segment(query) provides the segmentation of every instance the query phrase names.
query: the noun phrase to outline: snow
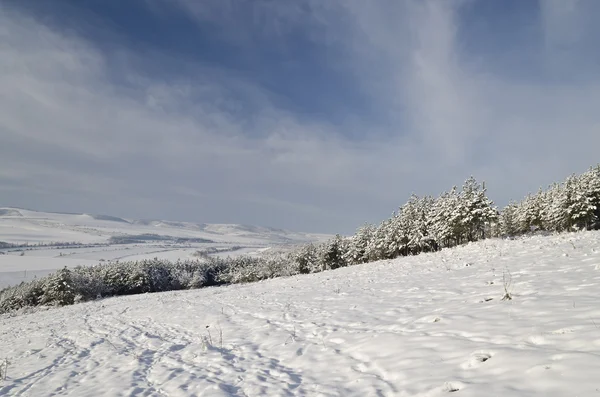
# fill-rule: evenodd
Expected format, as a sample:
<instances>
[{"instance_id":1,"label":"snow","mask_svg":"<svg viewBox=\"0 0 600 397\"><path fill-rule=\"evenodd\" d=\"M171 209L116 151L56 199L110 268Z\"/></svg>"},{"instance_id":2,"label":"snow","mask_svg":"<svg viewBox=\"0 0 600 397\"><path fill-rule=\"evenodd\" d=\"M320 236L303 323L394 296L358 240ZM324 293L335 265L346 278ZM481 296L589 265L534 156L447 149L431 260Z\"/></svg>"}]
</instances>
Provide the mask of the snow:
<instances>
[{"instance_id":1,"label":"snow","mask_svg":"<svg viewBox=\"0 0 600 397\"><path fill-rule=\"evenodd\" d=\"M202 238L221 243L257 244L267 241L274 243L291 243L321 240L330 237L326 235L292 232L278 229L232 224L199 224L187 222L153 221L146 221L128 220L112 216L79 214L66 214L42 212L12 208L0 208L0 241L12 243L66 242L95 243L106 243L110 237L125 234L129 235L156 234L166 236L185 238Z\"/></svg>"},{"instance_id":2,"label":"snow","mask_svg":"<svg viewBox=\"0 0 600 397\"><path fill-rule=\"evenodd\" d=\"M140 221L124 219L116 217L81 214L50 213L14 208L0 208L0 242L34 245L38 244L77 243L96 246L64 246L58 247L30 246L25 249L25 257L18 257L23 249L0 249L0 288L26 281L46 275L61 268L97 264L101 261L133 261L156 258L174 261L178 260L193 259L196 252L211 249L220 250L215 255L222 256L248 254L253 254L259 250L283 244L297 244L325 239L330 236L324 235L292 232L283 230L232 224L198 224L186 222L154 221ZM145 234L159 235L166 239L173 238L183 238L204 239L212 241L207 243L196 242L174 243L168 240L135 244L111 244L110 238L122 236L139 236Z\"/></svg>"},{"instance_id":3,"label":"snow","mask_svg":"<svg viewBox=\"0 0 600 397\"><path fill-rule=\"evenodd\" d=\"M0 363L5 357L9 362L7 379L0 384L0 395L211 396L442 396L452 391L460 396L588 396L600 394L600 300L600 232L585 232L544 237L538 236L513 240L488 240L434 253L251 284L115 298L14 316L0 316ZM504 294L503 277L511 279L512 300L501 301Z\"/></svg>"},{"instance_id":4,"label":"snow","mask_svg":"<svg viewBox=\"0 0 600 397\"><path fill-rule=\"evenodd\" d=\"M66 266L73 267L80 265L94 265L99 263L94 260L82 260L66 258L39 257L6 255L0 255L0 289L10 285L16 285L23 281L29 281L36 277L40 278Z\"/></svg>"}]
</instances>

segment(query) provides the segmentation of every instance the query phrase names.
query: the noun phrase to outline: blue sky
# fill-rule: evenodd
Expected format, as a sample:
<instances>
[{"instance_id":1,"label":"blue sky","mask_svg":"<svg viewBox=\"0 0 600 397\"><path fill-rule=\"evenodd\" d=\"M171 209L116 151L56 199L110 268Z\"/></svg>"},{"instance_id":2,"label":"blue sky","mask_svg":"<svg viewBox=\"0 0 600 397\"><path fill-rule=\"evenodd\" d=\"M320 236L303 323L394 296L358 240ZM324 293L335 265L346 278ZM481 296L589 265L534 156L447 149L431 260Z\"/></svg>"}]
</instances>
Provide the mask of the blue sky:
<instances>
[{"instance_id":1,"label":"blue sky","mask_svg":"<svg viewBox=\"0 0 600 397\"><path fill-rule=\"evenodd\" d=\"M598 48L600 3L594 0L418 0L253 0L8 1L0 3L0 204L45 210L100 213L136 218L160 218L215 223L245 223L308 231L349 233L364 222L378 223L405 201L411 193L437 195L471 176L486 181L492 198L501 205L597 163L600 140L600 52Z\"/></svg>"}]
</instances>

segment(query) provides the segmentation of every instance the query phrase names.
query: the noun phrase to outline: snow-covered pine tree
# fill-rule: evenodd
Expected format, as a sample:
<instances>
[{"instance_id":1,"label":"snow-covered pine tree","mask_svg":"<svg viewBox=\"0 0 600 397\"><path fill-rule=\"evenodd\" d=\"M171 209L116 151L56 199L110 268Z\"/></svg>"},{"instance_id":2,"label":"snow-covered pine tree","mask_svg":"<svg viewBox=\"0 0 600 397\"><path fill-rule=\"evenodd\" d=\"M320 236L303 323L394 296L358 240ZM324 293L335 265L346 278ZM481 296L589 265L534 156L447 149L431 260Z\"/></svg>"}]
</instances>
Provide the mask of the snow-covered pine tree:
<instances>
[{"instance_id":1,"label":"snow-covered pine tree","mask_svg":"<svg viewBox=\"0 0 600 397\"><path fill-rule=\"evenodd\" d=\"M387 249L385 257L387 259L391 259L400 256L404 256L409 255L408 248L410 229L410 218L412 215L410 214L406 204L399 209L390 220L385 238L386 242L385 246Z\"/></svg>"},{"instance_id":2,"label":"snow-covered pine tree","mask_svg":"<svg viewBox=\"0 0 600 397\"><path fill-rule=\"evenodd\" d=\"M401 223L404 237L401 248L404 254L417 254L424 251L429 252L437 247L430 233L430 224L429 217L433 206L434 200L428 196L421 198L413 194L408 202L401 208L400 214L402 219Z\"/></svg>"},{"instance_id":3,"label":"snow-covered pine tree","mask_svg":"<svg viewBox=\"0 0 600 397\"><path fill-rule=\"evenodd\" d=\"M292 254L293 260L296 264L297 269L299 274L305 274L314 272L318 270L318 260L317 249L314 244L310 243L303 246Z\"/></svg>"},{"instance_id":4,"label":"snow-covered pine tree","mask_svg":"<svg viewBox=\"0 0 600 397\"><path fill-rule=\"evenodd\" d=\"M485 186L480 184L471 176L465 183L460 195L459 208L461 212L461 217L462 231L465 235L467 241L474 241L485 238L488 230L491 223L497 220L498 213L492 202L486 195L486 191Z\"/></svg>"},{"instance_id":5,"label":"snow-covered pine tree","mask_svg":"<svg viewBox=\"0 0 600 397\"><path fill-rule=\"evenodd\" d=\"M369 224L365 224L357 230L354 236L353 235L348 243L348 247L344 260L350 264L359 264L368 262L368 246L374 234L374 227Z\"/></svg>"},{"instance_id":6,"label":"snow-covered pine tree","mask_svg":"<svg viewBox=\"0 0 600 397\"><path fill-rule=\"evenodd\" d=\"M75 293L71 276L71 272L66 266L64 268L51 275L43 286L43 295L40 300L40 304L53 304L63 306L73 304L75 300Z\"/></svg>"},{"instance_id":7,"label":"snow-covered pine tree","mask_svg":"<svg viewBox=\"0 0 600 397\"><path fill-rule=\"evenodd\" d=\"M372 237L368 242L365 254L369 261L376 261L384 258L384 254L385 236L387 232L386 224L390 221L386 220L381 223L374 229Z\"/></svg>"},{"instance_id":8,"label":"snow-covered pine tree","mask_svg":"<svg viewBox=\"0 0 600 397\"><path fill-rule=\"evenodd\" d=\"M401 255L405 233L405 229L402 222L403 220L401 213L394 213L392 217L382 223L381 230L381 240L379 244L380 250L380 259L392 259Z\"/></svg>"},{"instance_id":9,"label":"snow-covered pine tree","mask_svg":"<svg viewBox=\"0 0 600 397\"><path fill-rule=\"evenodd\" d=\"M576 229L584 229L589 230L594 229L598 221L598 205L600 201L600 175L596 176L593 168L578 177L577 180L570 212L574 221Z\"/></svg>"},{"instance_id":10,"label":"snow-covered pine tree","mask_svg":"<svg viewBox=\"0 0 600 397\"><path fill-rule=\"evenodd\" d=\"M430 218L435 201L434 197L426 196L419 199L418 206L416 225L419 249L422 252L438 251L438 245L431 231L431 222Z\"/></svg>"},{"instance_id":11,"label":"snow-covered pine tree","mask_svg":"<svg viewBox=\"0 0 600 397\"><path fill-rule=\"evenodd\" d=\"M539 193L535 195L529 194L524 200L520 202L517 208L516 216L520 233L523 234L540 229L542 225L541 210L541 197Z\"/></svg>"},{"instance_id":12,"label":"snow-covered pine tree","mask_svg":"<svg viewBox=\"0 0 600 397\"><path fill-rule=\"evenodd\" d=\"M519 234L518 222L517 221L516 214L518 206L517 202L510 202L502 211L499 217L499 232L500 236L505 237L514 236Z\"/></svg>"},{"instance_id":13,"label":"snow-covered pine tree","mask_svg":"<svg viewBox=\"0 0 600 397\"><path fill-rule=\"evenodd\" d=\"M590 229L600 229L600 164L595 167L591 167L589 171L586 172L585 183L586 181L586 190L587 194L590 199L591 204L594 208L593 211L593 215L590 224Z\"/></svg>"},{"instance_id":14,"label":"snow-covered pine tree","mask_svg":"<svg viewBox=\"0 0 600 397\"><path fill-rule=\"evenodd\" d=\"M450 229L450 237L449 246L453 246L458 245L466 241L464 230L465 207L460 194L455 186L449 191L448 211L449 209L447 222L448 222Z\"/></svg>"},{"instance_id":15,"label":"snow-covered pine tree","mask_svg":"<svg viewBox=\"0 0 600 397\"><path fill-rule=\"evenodd\" d=\"M576 186L576 179L575 175L571 175L566 179L554 193L550 210L552 215L551 215L553 230L558 232L569 231L575 223L571 213L574 202L573 198L574 198Z\"/></svg>"},{"instance_id":16,"label":"snow-covered pine tree","mask_svg":"<svg viewBox=\"0 0 600 397\"><path fill-rule=\"evenodd\" d=\"M436 243L440 248L452 246L452 227L450 222L449 215L451 212L452 200L451 193L447 192L443 192L435 201L432 206L429 217L429 221L431 233Z\"/></svg>"},{"instance_id":17,"label":"snow-covered pine tree","mask_svg":"<svg viewBox=\"0 0 600 397\"><path fill-rule=\"evenodd\" d=\"M403 255L416 254L418 253L418 242L419 244L418 231L416 229L418 221L418 202L419 198L413 194L405 204L401 208L399 213L400 215L400 231L399 248Z\"/></svg>"},{"instance_id":18,"label":"snow-covered pine tree","mask_svg":"<svg viewBox=\"0 0 600 397\"><path fill-rule=\"evenodd\" d=\"M546 231L551 231L555 230L555 216L553 210L554 203L556 199L560 193L560 186L558 183L554 183L545 190L540 189L537 194L540 208L539 214L540 220L540 225L539 229Z\"/></svg>"},{"instance_id":19,"label":"snow-covered pine tree","mask_svg":"<svg viewBox=\"0 0 600 397\"><path fill-rule=\"evenodd\" d=\"M337 268L345 266L344 257L344 243L342 238L339 234L320 246L319 253L319 261L321 265L321 270L337 269Z\"/></svg>"}]
</instances>

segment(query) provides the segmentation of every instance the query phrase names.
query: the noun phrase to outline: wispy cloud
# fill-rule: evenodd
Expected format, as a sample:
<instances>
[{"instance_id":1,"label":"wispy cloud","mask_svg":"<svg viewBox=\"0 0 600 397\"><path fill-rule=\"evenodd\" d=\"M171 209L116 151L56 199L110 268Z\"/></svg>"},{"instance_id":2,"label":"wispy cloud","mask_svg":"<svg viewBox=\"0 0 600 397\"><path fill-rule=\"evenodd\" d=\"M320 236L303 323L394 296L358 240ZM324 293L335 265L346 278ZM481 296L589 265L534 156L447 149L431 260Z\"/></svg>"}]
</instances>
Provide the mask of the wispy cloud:
<instances>
[{"instance_id":1,"label":"wispy cloud","mask_svg":"<svg viewBox=\"0 0 600 397\"><path fill-rule=\"evenodd\" d=\"M597 162L595 150L600 143L600 118L594 105L600 98L597 73L590 66L600 57L588 37L598 30L588 19L595 2L540 2L540 53L532 58L548 74L532 79L501 73L489 66L489 54L473 51L468 45L471 36L462 24L463 11L478 1L373 1L195 2L180 0L177 7L201 27L209 26L219 43L229 43L254 67L269 64L273 51L285 71L291 61L303 66L318 52L321 70L344 77L338 87L352 83L353 97L322 92L337 101L335 119L307 110L297 111L292 99L264 83L266 79L237 68L203 61L201 54L193 57L170 53L168 48L135 48L124 42L104 47L76 30L60 28L25 10L4 7L0 13L0 189L6 204L53 209L109 213L134 217L167 217L212 222L242 222L302 229L347 232L364 221L378 221L403 202L411 192L434 195L473 174L488 181L491 192L501 203ZM585 75L568 79L569 70L585 66ZM161 74L147 65L169 65L170 73ZM165 7L174 7L170 3L152 3L158 16ZM363 112L359 103L370 104Z\"/></svg>"}]
</instances>

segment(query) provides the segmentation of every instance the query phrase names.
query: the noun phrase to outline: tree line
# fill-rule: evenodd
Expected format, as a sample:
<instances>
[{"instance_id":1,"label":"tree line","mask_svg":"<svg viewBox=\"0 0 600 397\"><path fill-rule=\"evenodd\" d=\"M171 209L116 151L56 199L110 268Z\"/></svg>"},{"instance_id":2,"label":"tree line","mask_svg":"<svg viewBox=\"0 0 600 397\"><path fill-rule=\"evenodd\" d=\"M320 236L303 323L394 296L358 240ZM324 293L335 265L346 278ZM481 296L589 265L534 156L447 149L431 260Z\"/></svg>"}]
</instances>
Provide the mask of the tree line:
<instances>
[{"instance_id":1,"label":"tree line","mask_svg":"<svg viewBox=\"0 0 600 397\"><path fill-rule=\"evenodd\" d=\"M571 175L564 181L529 195L519 202L510 202L501 212L488 197L485 185L470 177L459 190L456 186L436 197L412 195L407 202L379 225L364 224L351 236L345 237L338 235L325 242L306 244L286 252L277 252L256 257L242 256L226 258L208 257L193 261L173 262L157 259L148 261L107 263L89 267L66 268L46 277L0 290L0 313L37 305L63 305L110 296L195 288L249 282L291 275L312 273L380 260L435 251L492 237L509 238L534 232L563 232L600 229L600 164L579 175Z\"/></svg>"}]
</instances>

